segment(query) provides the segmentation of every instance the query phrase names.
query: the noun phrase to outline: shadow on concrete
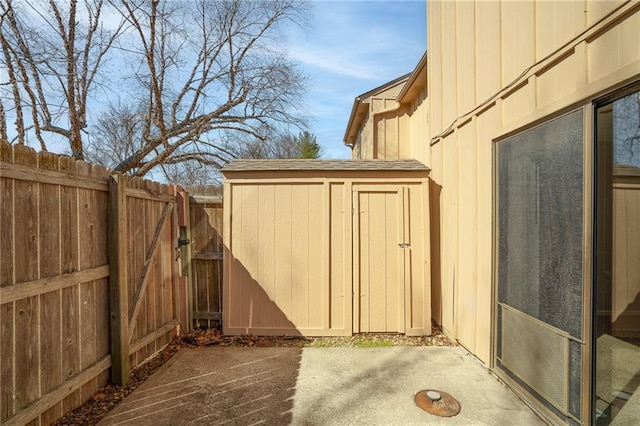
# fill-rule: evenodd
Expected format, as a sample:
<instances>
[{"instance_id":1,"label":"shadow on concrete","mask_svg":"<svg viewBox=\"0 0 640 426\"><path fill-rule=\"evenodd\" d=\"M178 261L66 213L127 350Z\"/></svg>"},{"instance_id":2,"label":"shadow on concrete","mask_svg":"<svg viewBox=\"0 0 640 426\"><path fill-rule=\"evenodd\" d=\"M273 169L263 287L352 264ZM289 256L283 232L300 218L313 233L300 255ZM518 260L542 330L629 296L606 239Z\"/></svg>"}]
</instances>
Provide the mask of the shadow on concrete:
<instances>
[{"instance_id":1,"label":"shadow on concrete","mask_svg":"<svg viewBox=\"0 0 640 426\"><path fill-rule=\"evenodd\" d=\"M301 348L203 348L197 350L183 349L98 424L103 426L126 424L144 425L225 424L245 425L260 424L291 424L293 400L301 356Z\"/></svg>"}]
</instances>

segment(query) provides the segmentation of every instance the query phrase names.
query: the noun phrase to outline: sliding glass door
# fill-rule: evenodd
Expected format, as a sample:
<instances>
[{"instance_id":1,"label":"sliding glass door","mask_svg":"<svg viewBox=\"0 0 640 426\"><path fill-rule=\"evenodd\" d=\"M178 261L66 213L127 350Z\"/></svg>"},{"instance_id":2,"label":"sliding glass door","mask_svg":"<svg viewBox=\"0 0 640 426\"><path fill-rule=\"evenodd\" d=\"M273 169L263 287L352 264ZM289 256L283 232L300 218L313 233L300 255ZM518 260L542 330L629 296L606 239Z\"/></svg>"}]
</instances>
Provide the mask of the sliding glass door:
<instances>
[{"instance_id":1,"label":"sliding glass door","mask_svg":"<svg viewBox=\"0 0 640 426\"><path fill-rule=\"evenodd\" d=\"M596 104L595 124L596 150L596 271L594 327L595 336L594 364L595 368L593 414L597 425L636 424L640 418L640 91L636 88Z\"/></svg>"},{"instance_id":2,"label":"sliding glass door","mask_svg":"<svg viewBox=\"0 0 640 426\"><path fill-rule=\"evenodd\" d=\"M586 340L584 334L584 192L584 111L580 109L498 142L496 148L497 233L496 368L500 375L520 387L529 398L564 422L576 424L581 421L584 357Z\"/></svg>"}]
</instances>

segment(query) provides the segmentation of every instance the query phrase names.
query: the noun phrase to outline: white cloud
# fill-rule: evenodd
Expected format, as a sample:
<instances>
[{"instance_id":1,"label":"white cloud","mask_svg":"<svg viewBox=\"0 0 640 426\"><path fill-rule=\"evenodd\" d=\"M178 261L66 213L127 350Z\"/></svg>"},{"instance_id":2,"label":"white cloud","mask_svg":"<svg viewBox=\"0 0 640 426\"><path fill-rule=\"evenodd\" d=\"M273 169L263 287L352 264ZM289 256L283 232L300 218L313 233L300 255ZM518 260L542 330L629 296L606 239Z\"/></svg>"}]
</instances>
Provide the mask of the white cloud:
<instances>
[{"instance_id":1,"label":"white cloud","mask_svg":"<svg viewBox=\"0 0 640 426\"><path fill-rule=\"evenodd\" d=\"M314 26L307 31L295 30L291 37L290 54L298 60L310 78L309 104L307 108L311 116L312 125L310 130L316 134L318 141L324 149L326 158L349 158L351 153L348 147L344 146L342 139L355 97L413 70L426 48L426 3L422 1L314 1L314 9L309 17Z\"/></svg>"}]
</instances>

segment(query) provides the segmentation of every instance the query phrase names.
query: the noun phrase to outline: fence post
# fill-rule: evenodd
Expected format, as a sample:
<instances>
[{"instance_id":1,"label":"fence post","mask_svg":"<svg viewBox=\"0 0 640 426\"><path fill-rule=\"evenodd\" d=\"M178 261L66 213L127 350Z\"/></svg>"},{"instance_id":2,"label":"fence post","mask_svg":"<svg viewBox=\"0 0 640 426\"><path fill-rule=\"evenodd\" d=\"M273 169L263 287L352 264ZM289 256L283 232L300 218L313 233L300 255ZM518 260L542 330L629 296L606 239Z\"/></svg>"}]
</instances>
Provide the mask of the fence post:
<instances>
[{"instance_id":1,"label":"fence post","mask_svg":"<svg viewBox=\"0 0 640 426\"><path fill-rule=\"evenodd\" d=\"M186 316L187 324L183 325L187 334L193 330L193 306L192 291L193 281L191 267L191 244L186 244L181 251L181 267L182 265L181 275L186 283L186 300L183 301L182 306L186 308ZM179 238L185 240L191 241L191 222L190 224L191 209L189 197L189 193L182 189L179 193L180 207L182 211L182 215L179 221Z\"/></svg>"},{"instance_id":2,"label":"fence post","mask_svg":"<svg viewBox=\"0 0 640 426\"><path fill-rule=\"evenodd\" d=\"M108 218L110 273L109 291L110 307L111 339L111 381L115 384L123 386L127 384L129 377L129 344L128 325L127 254L127 221L126 176L122 174L110 175L109 182L109 211Z\"/></svg>"}]
</instances>

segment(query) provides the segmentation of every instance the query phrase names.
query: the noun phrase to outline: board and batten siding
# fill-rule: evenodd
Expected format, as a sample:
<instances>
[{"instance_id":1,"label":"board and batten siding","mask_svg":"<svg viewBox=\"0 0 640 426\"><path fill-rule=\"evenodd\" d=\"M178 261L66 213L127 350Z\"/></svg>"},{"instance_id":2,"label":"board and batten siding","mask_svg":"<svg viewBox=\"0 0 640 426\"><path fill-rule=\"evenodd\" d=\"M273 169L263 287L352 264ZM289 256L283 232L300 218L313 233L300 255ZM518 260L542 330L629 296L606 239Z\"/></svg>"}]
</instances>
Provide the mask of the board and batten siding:
<instances>
[{"instance_id":1,"label":"board and batten siding","mask_svg":"<svg viewBox=\"0 0 640 426\"><path fill-rule=\"evenodd\" d=\"M532 1L472 2L428 1L428 50L430 155L425 155L425 164L431 168L432 185L441 190L440 198L431 203L440 219L435 225L434 258L441 261L432 272L441 285L434 292L434 316L449 335L457 340L486 363L490 362L492 282L492 157L493 141L589 103L596 98L640 79L640 3L620 1L552 2ZM423 142L412 138L412 144Z\"/></svg>"},{"instance_id":2,"label":"board and batten siding","mask_svg":"<svg viewBox=\"0 0 640 426\"><path fill-rule=\"evenodd\" d=\"M349 171L301 170L223 170L225 177L223 315L223 330L228 334L332 336L359 333L368 306L374 306L372 315L382 315L380 301L388 297L402 297L399 321L390 320L392 330L415 335L431 334L430 288L428 234L428 170L423 166L422 171L379 172L368 170ZM400 268L411 268L399 281L402 293L391 290L393 294L370 298L370 292L362 297L374 304L361 307L360 270L357 243L360 239L356 234L359 222L353 216L359 214L359 193L390 194L402 203L394 214L379 216L397 220L383 225L407 232L406 238L411 245L406 259L398 257ZM404 241L389 241L395 252L389 256L405 256L398 244ZM382 266L369 261L368 271L383 271ZM322 163L314 163L314 167L323 167ZM412 218L410 224L404 216Z\"/></svg>"}]
</instances>

